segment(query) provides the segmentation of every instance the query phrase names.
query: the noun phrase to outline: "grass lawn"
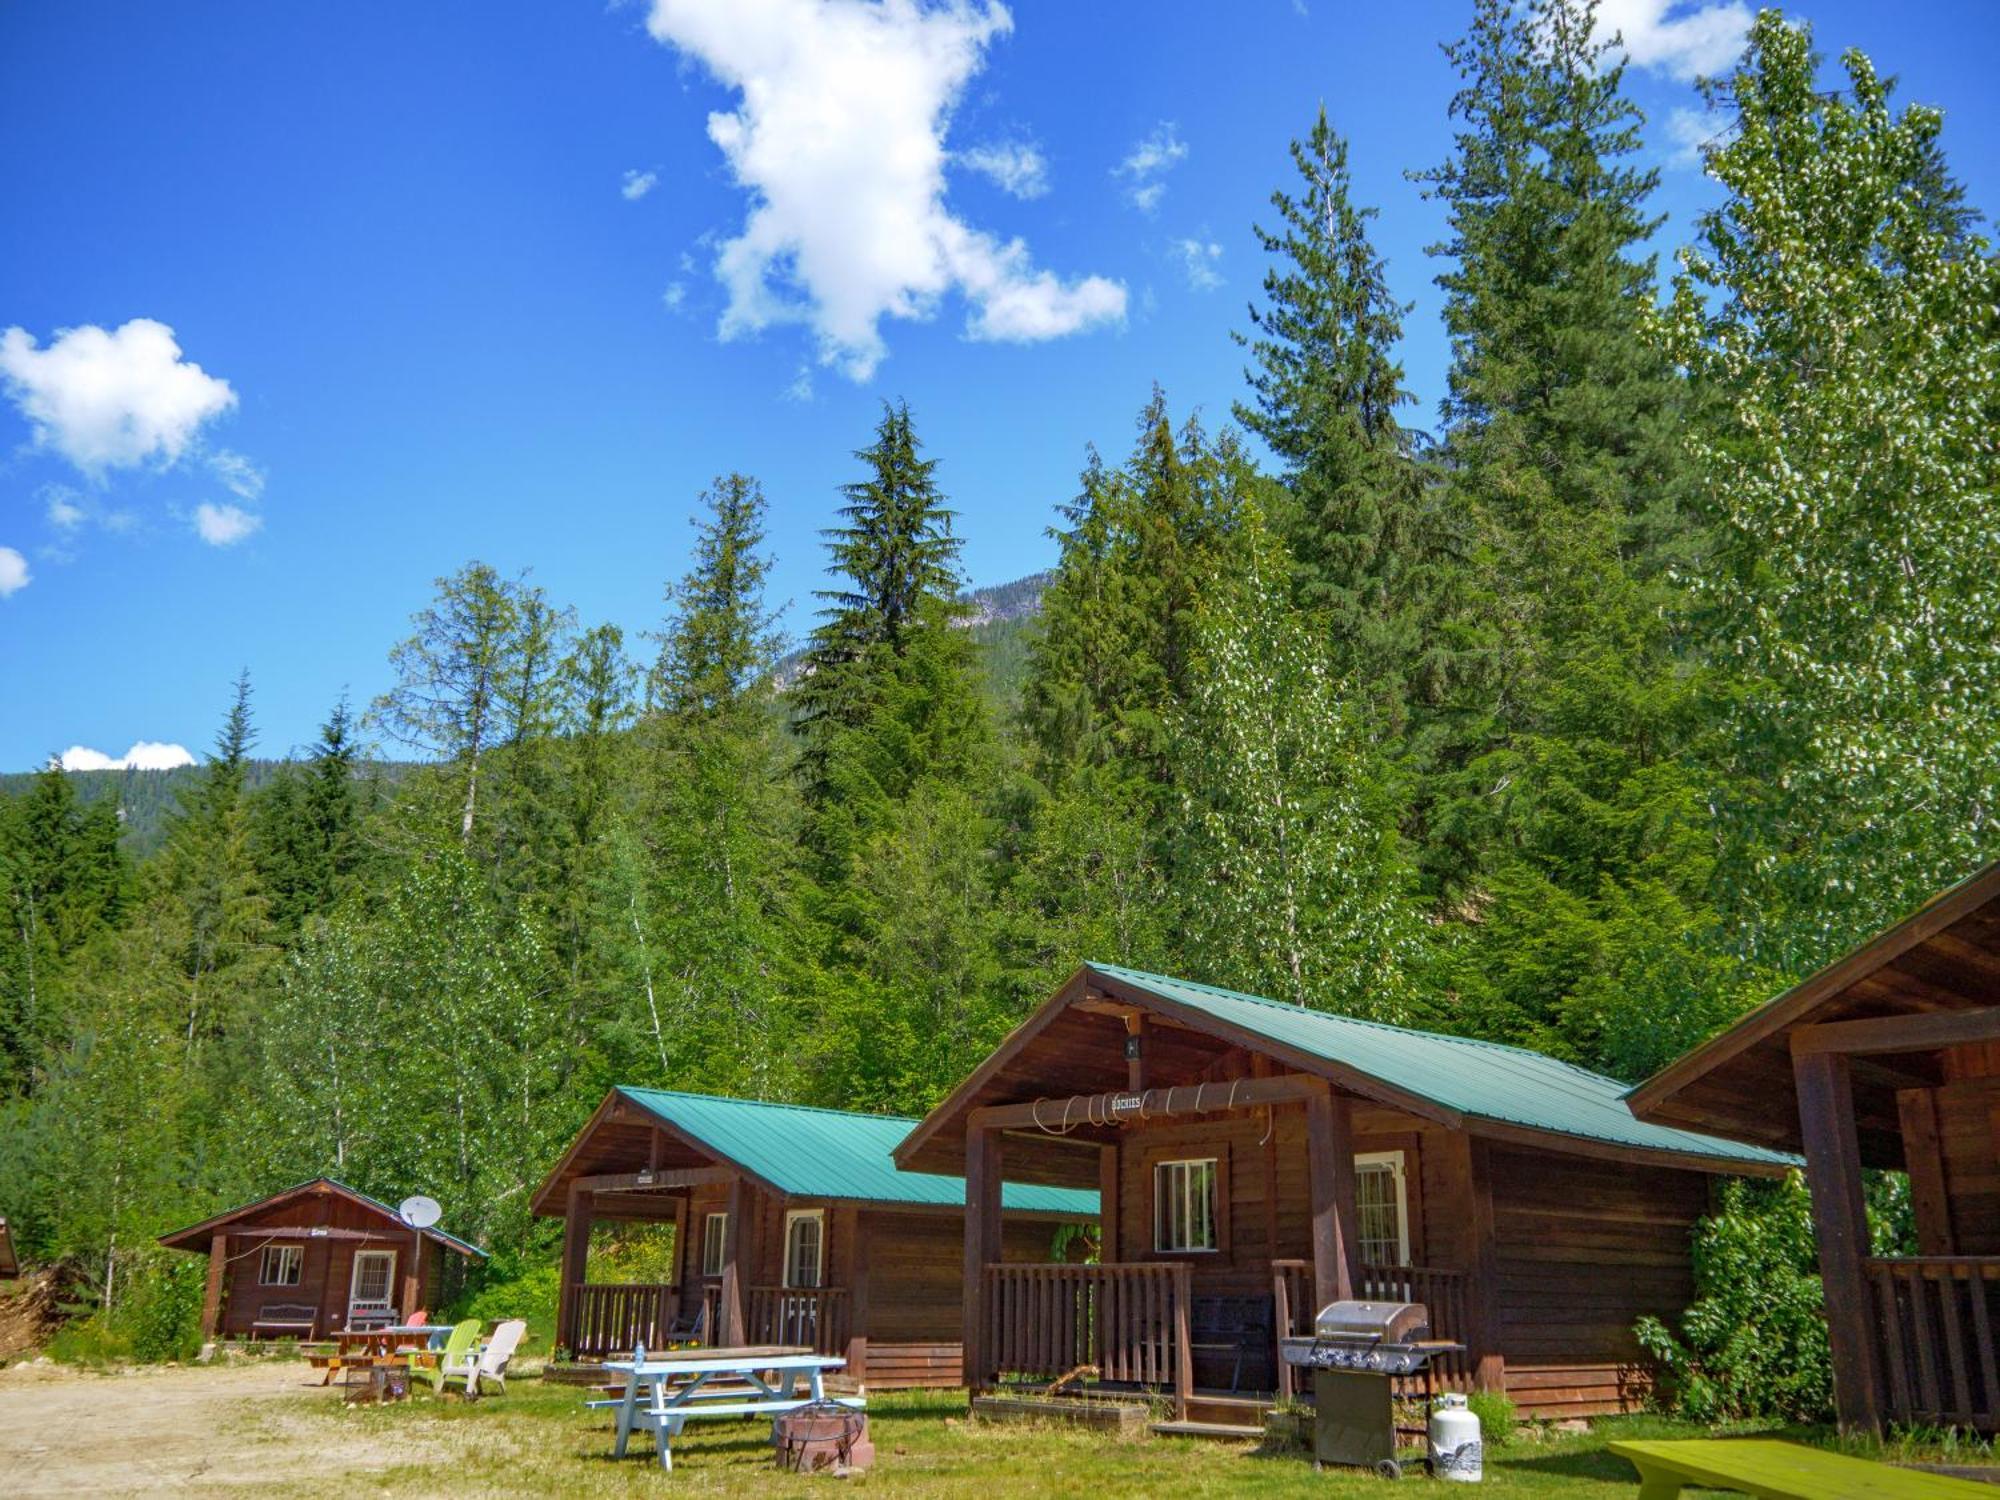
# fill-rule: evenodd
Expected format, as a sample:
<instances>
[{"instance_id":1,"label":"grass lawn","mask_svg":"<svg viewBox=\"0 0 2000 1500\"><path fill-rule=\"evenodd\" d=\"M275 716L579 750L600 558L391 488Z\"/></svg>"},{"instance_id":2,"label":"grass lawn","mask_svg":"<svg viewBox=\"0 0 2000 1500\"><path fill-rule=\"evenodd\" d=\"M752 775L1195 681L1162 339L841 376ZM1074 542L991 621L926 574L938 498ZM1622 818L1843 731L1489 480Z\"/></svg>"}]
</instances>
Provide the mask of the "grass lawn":
<instances>
[{"instance_id":1,"label":"grass lawn","mask_svg":"<svg viewBox=\"0 0 2000 1500\"><path fill-rule=\"evenodd\" d=\"M423 1462L364 1476L328 1475L324 1486L287 1484L292 1496L402 1494L617 1496L673 1493L785 1495L822 1492L835 1481L782 1476L775 1471L766 1421L695 1421L675 1446L675 1471L665 1475L638 1436L626 1461L613 1462L610 1413L584 1411L581 1390L521 1379L506 1394L472 1404L423 1394L391 1407L346 1407L336 1400L310 1403L310 1422L343 1425L375 1451L404 1440L427 1454ZM878 1453L874 1469L846 1485L884 1495L998 1497L1027 1496L1337 1496L1389 1494L1372 1475L1335 1470L1317 1475L1303 1458L1263 1456L1247 1443L1148 1437L1124 1440L1062 1428L1000 1425L968 1419L961 1393L895 1393L870 1397L871 1433ZM1591 1433L1515 1441L1487 1458L1485 1492L1510 1496L1627 1497L1637 1489L1632 1469L1604 1451L1612 1436L1691 1436L1701 1429L1656 1418L1638 1417L1607 1420ZM1430 1483L1418 1475L1403 1482L1426 1490Z\"/></svg>"}]
</instances>

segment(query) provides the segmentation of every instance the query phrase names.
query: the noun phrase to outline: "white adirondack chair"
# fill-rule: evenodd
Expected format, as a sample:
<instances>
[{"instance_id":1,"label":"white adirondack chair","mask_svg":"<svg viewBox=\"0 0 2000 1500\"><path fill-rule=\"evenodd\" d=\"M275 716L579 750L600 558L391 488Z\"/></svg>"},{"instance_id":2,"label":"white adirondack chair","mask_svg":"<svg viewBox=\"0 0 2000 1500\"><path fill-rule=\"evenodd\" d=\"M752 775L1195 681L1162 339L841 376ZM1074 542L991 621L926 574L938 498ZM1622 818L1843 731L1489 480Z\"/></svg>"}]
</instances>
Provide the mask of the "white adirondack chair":
<instances>
[{"instance_id":1,"label":"white adirondack chair","mask_svg":"<svg viewBox=\"0 0 2000 1500\"><path fill-rule=\"evenodd\" d=\"M506 1369L526 1330L526 1321L516 1319L501 1322L484 1348L468 1353L462 1366L444 1371L445 1384L456 1381L464 1384L468 1399L476 1399L481 1393L481 1386L489 1383L504 1395Z\"/></svg>"}]
</instances>

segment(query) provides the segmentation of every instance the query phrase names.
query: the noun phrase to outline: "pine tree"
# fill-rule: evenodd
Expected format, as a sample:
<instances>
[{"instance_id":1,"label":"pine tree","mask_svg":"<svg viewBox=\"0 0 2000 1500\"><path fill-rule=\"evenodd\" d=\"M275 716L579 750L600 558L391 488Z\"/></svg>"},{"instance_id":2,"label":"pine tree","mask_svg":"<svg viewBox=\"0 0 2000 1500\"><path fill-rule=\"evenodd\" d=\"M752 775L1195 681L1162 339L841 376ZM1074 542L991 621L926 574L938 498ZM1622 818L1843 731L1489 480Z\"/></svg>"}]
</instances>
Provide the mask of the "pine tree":
<instances>
[{"instance_id":1,"label":"pine tree","mask_svg":"<svg viewBox=\"0 0 2000 1500\"><path fill-rule=\"evenodd\" d=\"M1857 50L1842 57L1849 87L1836 96L1820 91L1810 33L1767 10L1753 26L1745 65L1725 87L1738 119L1735 138L1709 152L1708 166L1730 197L1703 218L1668 318L1668 347L1719 400L1715 432L1693 434L1702 501L1718 532L1714 563L1695 579L1697 617L1731 665L1718 793L1730 912L1741 951L1784 973L1802 973L1995 854L2000 790L2000 604L1993 508L2000 472L1992 435L2000 423L2000 263L1977 235L1939 152L1940 114L1921 105L1892 110L1890 85Z\"/></svg>"},{"instance_id":2,"label":"pine tree","mask_svg":"<svg viewBox=\"0 0 2000 1500\"><path fill-rule=\"evenodd\" d=\"M502 679L520 628L519 581L503 580L492 567L474 561L450 577L438 578L436 600L411 618L417 632L392 649L389 659L398 676L397 686L374 700L369 720L410 749L444 763L463 786L455 795L457 835L462 845L471 845L485 759L504 736L501 711Z\"/></svg>"},{"instance_id":3,"label":"pine tree","mask_svg":"<svg viewBox=\"0 0 2000 1500\"><path fill-rule=\"evenodd\" d=\"M953 515L934 479L935 460L922 459L907 405L886 407L873 444L856 455L867 468L866 477L843 487L842 525L827 532L828 569L840 583L818 595L826 603L790 695L801 742L807 815L806 837L820 882L837 907L853 861L923 776L955 780L970 774L991 746L969 640L960 626L964 611Z\"/></svg>"},{"instance_id":4,"label":"pine tree","mask_svg":"<svg viewBox=\"0 0 2000 1500\"><path fill-rule=\"evenodd\" d=\"M1434 689L1447 668L1441 635L1431 621L1442 586L1437 574L1451 542L1431 484L1396 413L1411 402L1395 354L1406 309L1390 294L1385 263L1370 241L1368 227L1377 212L1352 203L1347 142L1332 129L1322 106L1308 136L1289 147L1300 186L1271 195L1280 229L1254 231L1273 264L1264 277L1265 306L1250 309L1254 336L1236 335L1254 359L1246 375L1254 400L1235 405L1236 418L1277 455L1292 503L1283 509L1281 526L1296 562L1299 602L1328 618L1335 668L1355 683L1390 734L1404 730L1407 694Z\"/></svg>"},{"instance_id":5,"label":"pine tree","mask_svg":"<svg viewBox=\"0 0 2000 1500\"><path fill-rule=\"evenodd\" d=\"M247 670L237 680L233 699L206 765L174 815L154 876L147 921L164 942L184 1018L184 1041L191 1054L206 1042L235 1037L244 1021L247 1004L276 949L268 902L256 867L249 802L245 790L249 753L256 737L250 713L251 689Z\"/></svg>"},{"instance_id":6,"label":"pine tree","mask_svg":"<svg viewBox=\"0 0 2000 1500\"><path fill-rule=\"evenodd\" d=\"M1689 861L1684 830L1703 821L1700 780L1685 753L1698 734L1702 663L1672 632L1680 598L1672 568L1698 553L1680 434L1699 416L1685 384L1647 332L1653 301L1653 263L1643 244L1660 221L1646 209L1658 174L1631 166L1641 123L1610 45L1594 36L1595 0L1480 0L1469 35L1445 50L1466 81L1452 108L1460 126L1452 159L1421 178L1447 210L1446 322L1453 344L1443 461L1453 505L1474 529L1473 568L1461 577L1461 672L1438 717L1439 749L1416 787L1414 820L1430 894L1445 912L1479 919L1444 931L1465 1025L1600 1060L1587 1038L1565 1036L1574 995L1627 962L1608 942L1641 884L1679 910L1682 936L1706 924L1705 861ZM1572 945L1554 962L1533 935L1535 913L1574 907L1584 913ZM1536 960L1513 945L1536 940Z\"/></svg>"},{"instance_id":7,"label":"pine tree","mask_svg":"<svg viewBox=\"0 0 2000 1500\"><path fill-rule=\"evenodd\" d=\"M253 798L258 868L274 928L287 938L295 936L308 917L323 916L353 880L361 856L357 833L363 804L356 780L360 759L349 706L344 696L334 707L303 767L280 766L276 777Z\"/></svg>"}]
</instances>

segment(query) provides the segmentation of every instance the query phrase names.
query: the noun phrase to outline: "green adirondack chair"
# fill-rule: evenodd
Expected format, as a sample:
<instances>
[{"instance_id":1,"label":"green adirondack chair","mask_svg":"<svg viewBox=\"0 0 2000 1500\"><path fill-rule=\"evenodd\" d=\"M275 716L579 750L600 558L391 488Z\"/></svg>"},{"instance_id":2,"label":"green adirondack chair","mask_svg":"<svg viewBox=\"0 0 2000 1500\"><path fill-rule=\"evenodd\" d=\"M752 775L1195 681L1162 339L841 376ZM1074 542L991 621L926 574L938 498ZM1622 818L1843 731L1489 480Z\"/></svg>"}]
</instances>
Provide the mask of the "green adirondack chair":
<instances>
[{"instance_id":1,"label":"green adirondack chair","mask_svg":"<svg viewBox=\"0 0 2000 1500\"><path fill-rule=\"evenodd\" d=\"M436 1393L443 1395L446 1371L455 1365L462 1368L468 1354L476 1348L482 1328L480 1319L468 1319L454 1326L441 1350L432 1351L433 1364L420 1364L413 1362L411 1373L412 1387L419 1379L428 1382Z\"/></svg>"}]
</instances>

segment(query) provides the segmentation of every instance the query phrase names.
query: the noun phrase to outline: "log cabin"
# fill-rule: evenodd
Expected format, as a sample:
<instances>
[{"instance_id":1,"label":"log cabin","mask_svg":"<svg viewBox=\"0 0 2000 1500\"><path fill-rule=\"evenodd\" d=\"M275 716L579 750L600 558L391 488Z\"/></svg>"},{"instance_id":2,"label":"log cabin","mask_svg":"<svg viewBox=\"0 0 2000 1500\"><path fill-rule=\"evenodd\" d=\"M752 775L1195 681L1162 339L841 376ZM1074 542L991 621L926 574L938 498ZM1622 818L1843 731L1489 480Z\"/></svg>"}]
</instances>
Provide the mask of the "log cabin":
<instances>
[{"instance_id":1,"label":"log cabin","mask_svg":"<svg viewBox=\"0 0 2000 1500\"><path fill-rule=\"evenodd\" d=\"M371 1322L404 1321L442 1295L440 1250L467 1260L486 1257L481 1249L436 1227L416 1229L388 1205L323 1176L159 1237L165 1247L207 1254L210 1262L202 1315L203 1337L316 1339Z\"/></svg>"},{"instance_id":2,"label":"log cabin","mask_svg":"<svg viewBox=\"0 0 2000 1500\"><path fill-rule=\"evenodd\" d=\"M557 1346L580 1364L688 1338L721 1345L799 1344L845 1358L844 1377L875 1388L953 1385L962 1363L959 1258L965 1185L953 1178L898 1171L890 1154L915 1120L652 1089L619 1086L609 1093L531 1200L534 1213L565 1218ZM1011 1185L996 1203L995 1254L1011 1263L1049 1262L1063 1226L1094 1226L1098 1200L1093 1184L1084 1188ZM675 1273L666 1283L595 1283L588 1278L591 1225L604 1219L672 1223Z\"/></svg>"},{"instance_id":3,"label":"log cabin","mask_svg":"<svg viewBox=\"0 0 2000 1500\"><path fill-rule=\"evenodd\" d=\"M1838 1418L1850 1430L1878 1432L1886 1419L1908 1425L2000 1429L2000 1092L2000 862L1996 862L1704 1043L1631 1092L1628 1102L1640 1118L1804 1154L1827 1312ZM1907 1171L1918 1252L1915 1256L1872 1257L1862 1173L1870 1168Z\"/></svg>"},{"instance_id":4,"label":"log cabin","mask_svg":"<svg viewBox=\"0 0 2000 1500\"><path fill-rule=\"evenodd\" d=\"M5 1215L0 1213L0 1277L15 1277L20 1270L10 1230Z\"/></svg>"},{"instance_id":5,"label":"log cabin","mask_svg":"<svg viewBox=\"0 0 2000 1500\"><path fill-rule=\"evenodd\" d=\"M1425 1303L1434 1335L1468 1346L1441 1371L1447 1384L1504 1390L1525 1414L1562 1418L1629 1409L1647 1386L1632 1324L1642 1313L1671 1318L1692 1298L1690 1233L1719 1174L1782 1174L1793 1160L1769 1149L1636 1120L1618 1082L1525 1049L1362 1021L1109 964L1082 967L896 1148L904 1169L964 1176L965 1382L974 1394L1010 1378L1051 1378L1078 1363L1096 1363L1107 1379L1172 1389L1176 1416L1247 1394L1289 1394L1277 1339L1308 1331L1321 1304L1354 1296ZM1008 1265L1000 1253L993 1207L1001 1173L1013 1181L1100 1187L1102 1264L1031 1268Z\"/></svg>"}]
</instances>

